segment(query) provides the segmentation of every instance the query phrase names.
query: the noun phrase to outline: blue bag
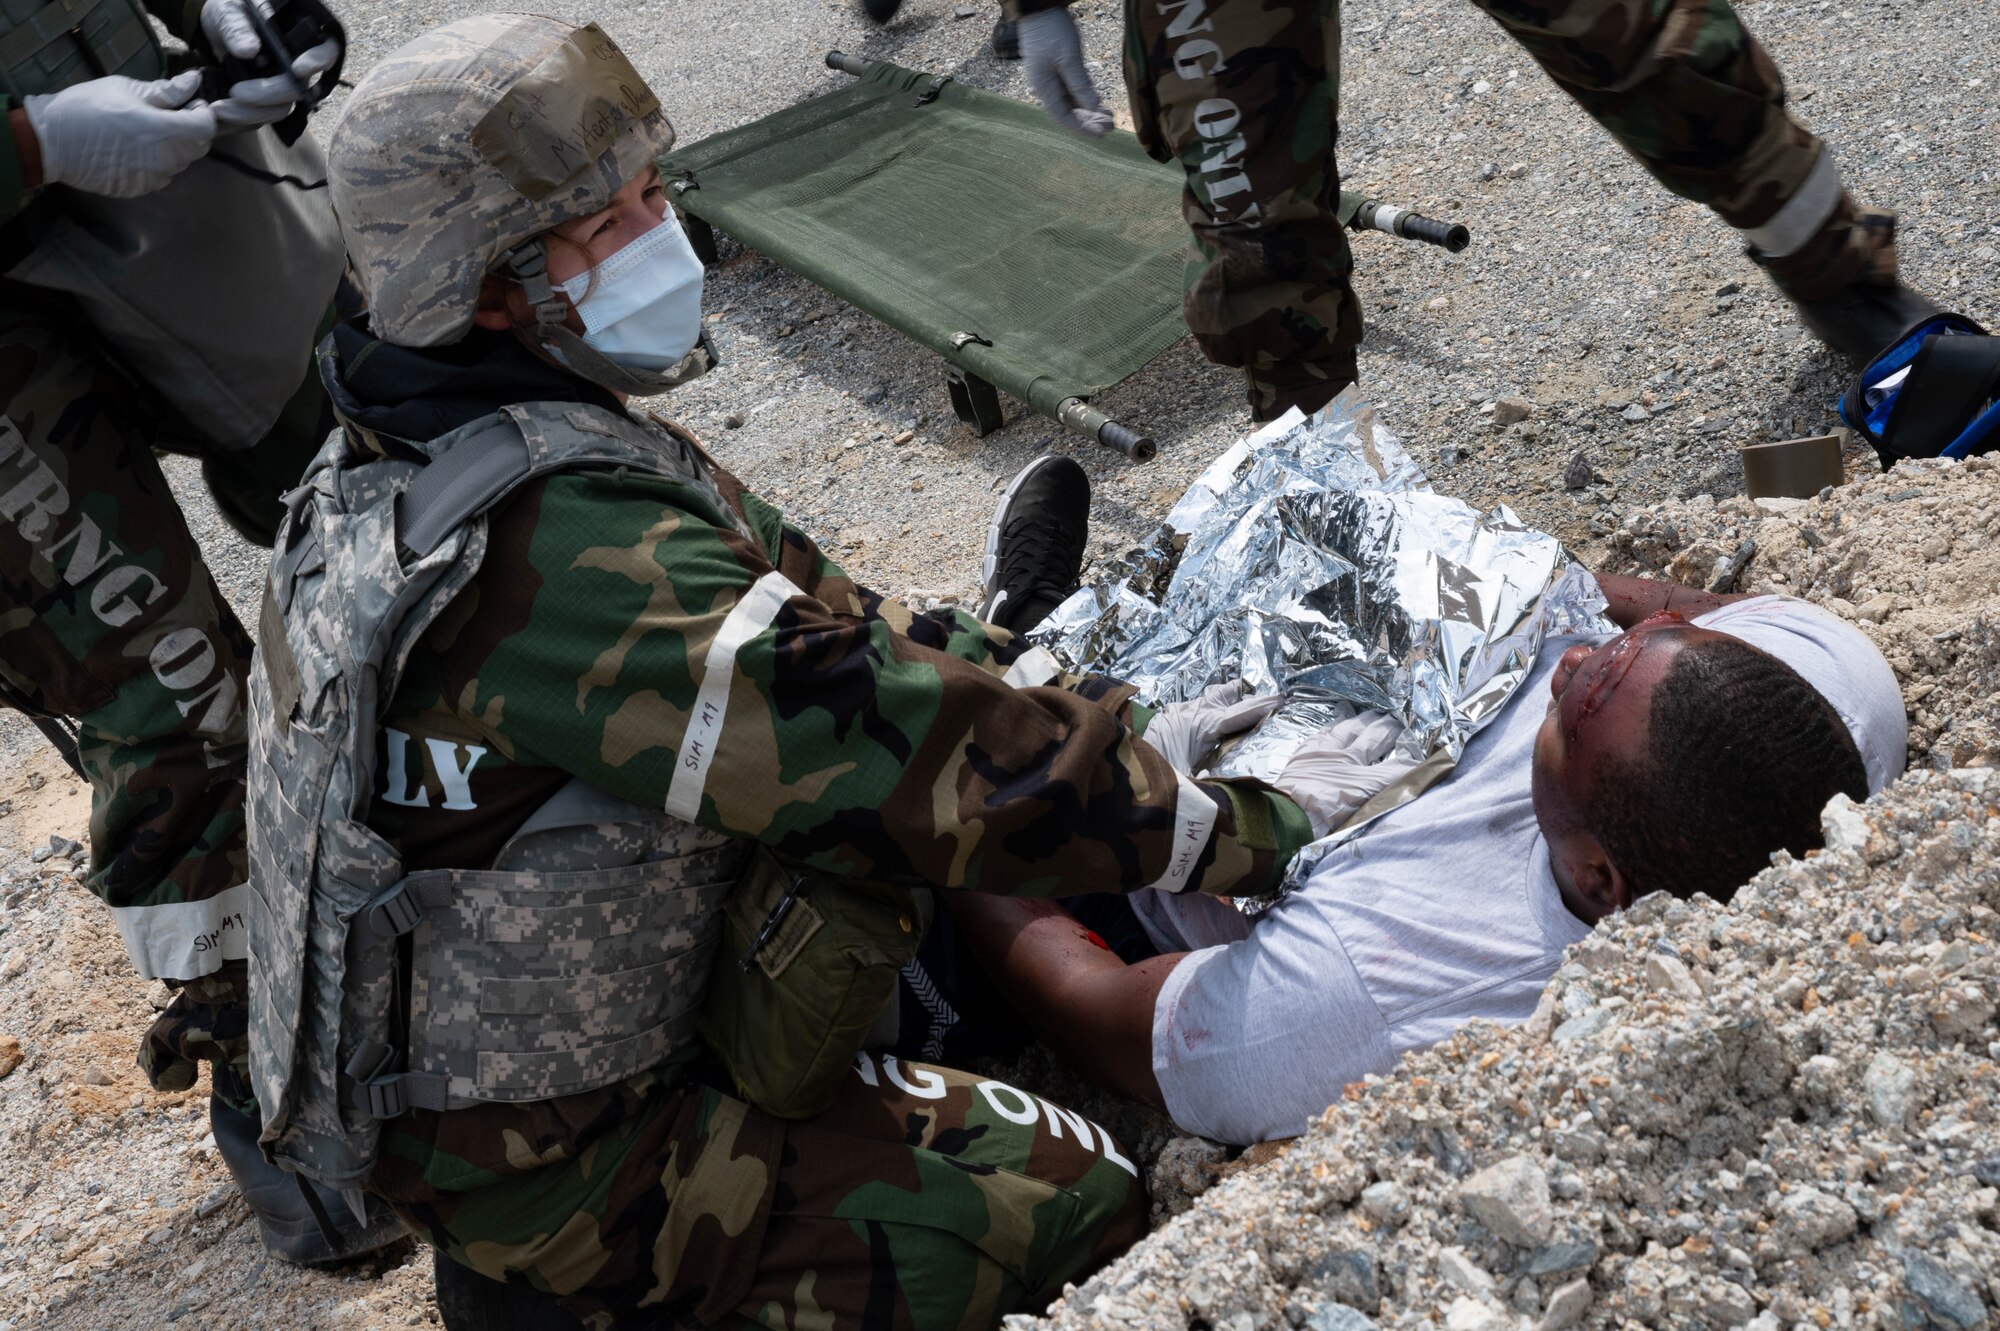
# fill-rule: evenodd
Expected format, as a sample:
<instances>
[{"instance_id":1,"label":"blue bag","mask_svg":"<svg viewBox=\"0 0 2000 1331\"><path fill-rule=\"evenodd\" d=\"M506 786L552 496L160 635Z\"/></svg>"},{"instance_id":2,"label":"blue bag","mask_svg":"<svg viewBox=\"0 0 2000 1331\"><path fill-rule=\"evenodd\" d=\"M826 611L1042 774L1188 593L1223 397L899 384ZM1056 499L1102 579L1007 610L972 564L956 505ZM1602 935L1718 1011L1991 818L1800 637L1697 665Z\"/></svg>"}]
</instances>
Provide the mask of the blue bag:
<instances>
[{"instance_id":1,"label":"blue bag","mask_svg":"<svg viewBox=\"0 0 2000 1331\"><path fill-rule=\"evenodd\" d=\"M1885 469L1901 458L1941 456L1962 459L2000 448L2000 339L1965 317L1943 312L1916 323L1870 363L1853 382L1839 405L1842 419L1875 448Z\"/></svg>"}]
</instances>

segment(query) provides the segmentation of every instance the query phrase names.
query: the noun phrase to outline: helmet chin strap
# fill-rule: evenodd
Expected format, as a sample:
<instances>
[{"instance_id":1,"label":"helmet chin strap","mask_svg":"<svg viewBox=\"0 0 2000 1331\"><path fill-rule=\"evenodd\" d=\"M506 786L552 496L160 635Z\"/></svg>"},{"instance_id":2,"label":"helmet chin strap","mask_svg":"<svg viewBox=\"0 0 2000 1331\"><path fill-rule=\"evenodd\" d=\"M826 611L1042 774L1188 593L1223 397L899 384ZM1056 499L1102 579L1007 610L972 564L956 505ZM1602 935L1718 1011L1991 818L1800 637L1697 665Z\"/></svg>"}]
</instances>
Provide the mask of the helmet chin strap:
<instances>
[{"instance_id":1,"label":"helmet chin strap","mask_svg":"<svg viewBox=\"0 0 2000 1331\"><path fill-rule=\"evenodd\" d=\"M546 248L538 237L510 251L505 261L532 307L536 321L533 331L517 327L515 335L532 346L551 346L560 352L560 359L570 371L611 391L632 396L649 396L663 393L704 374L720 361L704 329L694 348L676 364L660 372L619 365L606 357L565 325L571 306L554 290L546 271Z\"/></svg>"}]
</instances>

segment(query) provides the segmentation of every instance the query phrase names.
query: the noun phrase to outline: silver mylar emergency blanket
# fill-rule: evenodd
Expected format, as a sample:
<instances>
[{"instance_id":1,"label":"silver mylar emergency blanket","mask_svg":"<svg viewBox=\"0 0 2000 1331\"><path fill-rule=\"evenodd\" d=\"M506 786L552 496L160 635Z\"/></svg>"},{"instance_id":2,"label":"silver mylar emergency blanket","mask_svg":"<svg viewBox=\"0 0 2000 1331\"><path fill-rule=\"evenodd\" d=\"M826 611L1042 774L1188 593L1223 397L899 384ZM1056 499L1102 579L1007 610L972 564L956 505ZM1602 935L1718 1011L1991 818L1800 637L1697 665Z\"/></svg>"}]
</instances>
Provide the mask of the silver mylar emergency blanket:
<instances>
[{"instance_id":1,"label":"silver mylar emergency blanket","mask_svg":"<svg viewBox=\"0 0 2000 1331\"><path fill-rule=\"evenodd\" d=\"M1425 786L1450 769L1469 738L1498 712L1529 672L1545 635L1612 632L1595 579L1567 555L1557 538L1526 526L1504 505L1485 513L1436 492L1376 412L1351 389L1310 419L1295 411L1225 451L1183 495L1156 536L1108 580L1073 594L1031 635L1070 671L1101 671L1134 684L1148 704L1192 698L1206 686L1243 676L1257 693L1280 692L1286 701L1254 733L1220 755L1208 774L1273 779L1308 735L1357 706L1391 712L1405 723L1397 750L1424 763Z\"/></svg>"}]
</instances>

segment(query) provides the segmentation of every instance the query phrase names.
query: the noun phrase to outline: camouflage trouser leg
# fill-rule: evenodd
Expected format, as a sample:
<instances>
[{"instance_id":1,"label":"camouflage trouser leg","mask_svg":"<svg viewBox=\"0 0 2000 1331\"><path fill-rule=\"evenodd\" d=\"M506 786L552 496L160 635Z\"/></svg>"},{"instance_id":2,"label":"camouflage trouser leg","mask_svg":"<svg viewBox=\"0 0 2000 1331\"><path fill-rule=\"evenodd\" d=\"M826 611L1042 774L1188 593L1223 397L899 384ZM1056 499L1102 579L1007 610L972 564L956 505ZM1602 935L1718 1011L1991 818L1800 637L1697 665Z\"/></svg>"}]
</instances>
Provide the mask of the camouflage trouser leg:
<instances>
[{"instance_id":1,"label":"camouflage trouser leg","mask_svg":"<svg viewBox=\"0 0 2000 1331\"><path fill-rule=\"evenodd\" d=\"M82 761L93 788L89 888L111 907L134 963L143 975L202 983L196 998L227 1003L244 954L243 688L252 645L216 588L153 455L160 404L114 369L93 337L50 296L0 284L0 653L0 680L31 707L78 722ZM230 1031L204 1012L182 1023L185 1039L209 1050Z\"/></svg>"},{"instance_id":2,"label":"camouflage trouser leg","mask_svg":"<svg viewBox=\"0 0 2000 1331\"><path fill-rule=\"evenodd\" d=\"M714 1090L690 1087L650 1124L623 1127L571 1160L552 1163L507 1186L403 1210L406 1219L452 1258L488 1276L554 1291L594 1328L704 1325L833 1331L990 1331L1006 1313L1040 1308L1066 1281L1079 1280L1144 1234L1147 1198L1135 1167L1109 1135L1088 1121L1006 1084L929 1065L864 1054L833 1106L809 1121L782 1123Z\"/></svg>"},{"instance_id":3,"label":"camouflage trouser leg","mask_svg":"<svg viewBox=\"0 0 2000 1331\"><path fill-rule=\"evenodd\" d=\"M1824 202L1799 198L1815 212L1796 249L1788 246L1782 259L1761 260L1782 287L1800 298L1813 299L1885 265L1888 278L1894 277L1893 217L1859 209L1831 173L1831 158L1808 185L1827 146L1786 110L1782 75L1725 0L1472 0L1501 24L1553 78L1656 178L1678 196L1708 205L1729 225L1748 231L1770 224L1803 189L1824 185Z\"/></svg>"},{"instance_id":4,"label":"camouflage trouser leg","mask_svg":"<svg viewBox=\"0 0 2000 1331\"><path fill-rule=\"evenodd\" d=\"M1349 284L1353 259L1337 216L1339 178L1335 155L1340 43L1338 0L1127 0L1125 70L1137 136L1152 157L1181 165L1187 182L1182 207L1195 239L1183 307L1189 330L1211 362L1245 369L1253 413L1266 420L1295 402L1315 407L1355 377L1355 352L1362 335L1361 311Z\"/></svg>"},{"instance_id":5,"label":"camouflage trouser leg","mask_svg":"<svg viewBox=\"0 0 2000 1331\"><path fill-rule=\"evenodd\" d=\"M802 1325L813 1304L829 1314L822 1326L987 1331L1009 1312L1039 1308L1068 1281L1079 1280L1144 1234L1147 1199L1135 1166L1101 1127L1003 1083L949 1070L863 1053L858 1074L829 1112L788 1127L779 1190L755 1280L739 1309L748 1322L781 1330Z\"/></svg>"},{"instance_id":6,"label":"camouflage trouser leg","mask_svg":"<svg viewBox=\"0 0 2000 1331\"><path fill-rule=\"evenodd\" d=\"M1127 0L1125 64L1136 134L1155 159L1180 162L1187 178L1184 211L1196 239L1184 307L1189 329L1212 362L1246 369L1253 411L1265 419L1293 401L1315 402L1352 376L1363 320L1348 283L1353 263L1337 217L1338 0ZM1826 163L1815 173L1825 145L1785 110L1782 78L1725 0L1473 0L1500 22L1576 100L1675 194L1709 205L1730 225L1750 231L1769 226L1795 199L1814 215L1797 242L1757 258L1794 298L1815 299L1859 279L1893 281L1896 265L1893 216L1859 208Z\"/></svg>"}]
</instances>

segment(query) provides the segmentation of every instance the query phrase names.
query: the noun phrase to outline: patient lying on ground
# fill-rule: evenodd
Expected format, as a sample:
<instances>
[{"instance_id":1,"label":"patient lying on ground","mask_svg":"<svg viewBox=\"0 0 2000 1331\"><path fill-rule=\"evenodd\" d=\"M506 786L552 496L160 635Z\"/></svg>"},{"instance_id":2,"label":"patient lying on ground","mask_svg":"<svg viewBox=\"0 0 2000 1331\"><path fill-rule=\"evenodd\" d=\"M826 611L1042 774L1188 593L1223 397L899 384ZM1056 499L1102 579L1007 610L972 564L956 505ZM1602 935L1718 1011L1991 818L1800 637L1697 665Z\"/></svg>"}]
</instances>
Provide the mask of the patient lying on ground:
<instances>
[{"instance_id":1,"label":"patient lying on ground","mask_svg":"<svg viewBox=\"0 0 2000 1331\"><path fill-rule=\"evenodd\" d=\"M1798 854L1820 845L1819 811L1836 792L1863 799L1902 771L1907 730L1900 693L1887 663L1854 627L1800 600L1712 595L1640 580L1602 577L1619 636L1551 640L1503 713L1471 740L1449 778L1325 853L1278 904L1253 920L1213 897L1084 898L1069 903L1095 930L1055 903L961 896L919 961L948 974L966 1031L929 1033L958 1054L979 1053L980 1033L1023 1020L1094 1081L1165 1108L1183 1129L1239 1144L1298 1134L1346 1085L1444 1037L1467 1020L1523 1021L1565 952L1600 919L1655 891L1725 900L1782 848Z\"/></svg>"}]
</instances>

